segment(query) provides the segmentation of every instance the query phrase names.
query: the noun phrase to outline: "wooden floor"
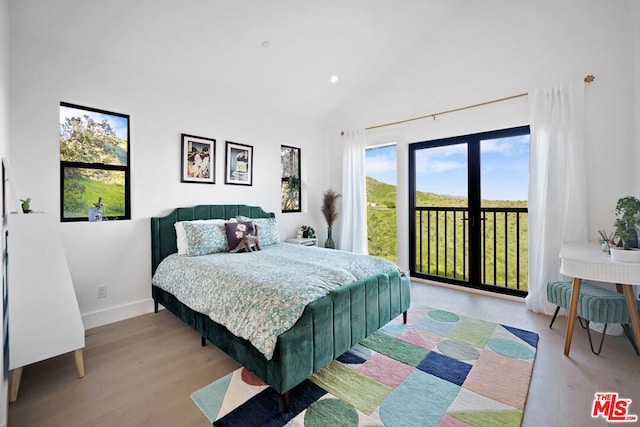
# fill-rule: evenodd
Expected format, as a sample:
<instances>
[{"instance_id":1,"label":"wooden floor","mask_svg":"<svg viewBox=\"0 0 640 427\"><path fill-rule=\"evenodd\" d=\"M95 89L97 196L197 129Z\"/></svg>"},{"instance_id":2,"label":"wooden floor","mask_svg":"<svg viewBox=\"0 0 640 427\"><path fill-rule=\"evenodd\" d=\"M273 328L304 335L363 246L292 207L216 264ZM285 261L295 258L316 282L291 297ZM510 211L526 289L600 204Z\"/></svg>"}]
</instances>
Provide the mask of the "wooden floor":
<instances>
[{"instance_id":1,"label":"wooden floor","mask_svg":"<svg viewBox=\"0 0 640 427\"><path fill-rule=\"evenodd\" d=\"M85 355L86 377L77 379L72 353L25 367L18 401L9 405L8 426L206 426L210 425L190 399L191 393L237 368L237 364L212 345L201 347L199 336L167 311L149 314L87 331ZM590 416L595 392L617 392L621 398L632 399L629 413L640 415L640 360L625 337L607 336L600 357L591 354L586 332L577 325L569 358L563 356L563 349L566 317L559 318L552 329L548 328L550 317L529 312L521 302L414 282L412 286L412 305L446 309L470 316L534 331L541 335L523 425L528 426L603 426L608 424L601 418L594 419Z\"/></svg>"}]
</instances>

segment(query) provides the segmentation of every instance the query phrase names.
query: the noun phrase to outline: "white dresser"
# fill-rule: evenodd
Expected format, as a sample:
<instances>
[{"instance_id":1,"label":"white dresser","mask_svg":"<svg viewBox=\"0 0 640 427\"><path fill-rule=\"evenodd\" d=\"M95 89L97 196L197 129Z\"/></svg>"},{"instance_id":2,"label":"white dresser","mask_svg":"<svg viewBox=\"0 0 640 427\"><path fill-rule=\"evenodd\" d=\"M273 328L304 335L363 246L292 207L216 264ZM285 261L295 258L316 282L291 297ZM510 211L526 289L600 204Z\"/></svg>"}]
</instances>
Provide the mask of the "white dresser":
<instances>
[{"instance_id":1,"label":"white dresser","mask_svg":"<svg viewBox=\"0 0 640 427\"><path fill-rule=\"evenodd\" d=\"M23 367L30 364L69 352L74 352L76 366L79 378L84 376L84 370L82 350L85 345L85 332L70 274L61 241L58 234L58 225L49 215L42 213L8 214L7 254L8 258L7 275L9 302L8 312L9 324L9 367L11 374L10 403L17 399Z\"/></svg>"}]
</instances>

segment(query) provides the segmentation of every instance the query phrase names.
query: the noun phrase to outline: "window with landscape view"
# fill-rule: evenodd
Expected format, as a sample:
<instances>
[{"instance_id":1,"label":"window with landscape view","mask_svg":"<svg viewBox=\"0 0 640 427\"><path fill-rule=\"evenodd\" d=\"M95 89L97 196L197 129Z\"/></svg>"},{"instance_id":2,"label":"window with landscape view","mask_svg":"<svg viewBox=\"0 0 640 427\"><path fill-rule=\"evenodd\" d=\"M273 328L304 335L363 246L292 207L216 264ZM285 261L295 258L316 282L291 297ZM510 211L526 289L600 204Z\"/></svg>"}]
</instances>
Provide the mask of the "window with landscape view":
<instances>
[{"instance_id":1,"label":"window with landscape view","mask_svg":"<svg viewBox=\"0 0 640 427\"><path fill-rule=\"evenodd\" d=\"M369 254L385 258L397 263L397 215L396 211L397 195L397 175L396 144L365 149L366 167L367 215L368 237L368 246Z\"/></svg>"},{"instance_id":2,"label":"window with landscape view","mask_svg":"<svg viewBox=\"0 0 640 427\"><path fill-rule=\"evenodd\" d=\"M88 221L92 209L101 204L101 219L130 219L130 201L129 116L125 115L66 103L60 103L60 171L61 193L61 221Z\"/></svg>"},{"instance_id":3,"label":"window with landscape view","mask_svg":"<svg viewBox=\"0 0 640 427\"><path fill-rule=\"evenodd\" d=\"M526 295L528 288L528 192L529 126L512 128L409 144L409 176L411 220L410 225L410 244L411 272L414 276L520 296Z\"/></svg>"}]
</instances>

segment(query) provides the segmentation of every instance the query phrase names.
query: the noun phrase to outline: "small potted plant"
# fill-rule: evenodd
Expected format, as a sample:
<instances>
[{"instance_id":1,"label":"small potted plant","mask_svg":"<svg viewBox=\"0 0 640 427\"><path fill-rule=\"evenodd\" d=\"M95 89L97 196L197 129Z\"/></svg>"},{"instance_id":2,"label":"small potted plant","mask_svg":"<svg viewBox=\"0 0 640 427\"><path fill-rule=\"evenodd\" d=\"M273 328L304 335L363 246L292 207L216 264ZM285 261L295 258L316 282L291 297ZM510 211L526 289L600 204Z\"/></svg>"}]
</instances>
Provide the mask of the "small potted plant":
<instances>
[{"instance_id":1,"label":"small potted plant","mask_svg":"<svg viewBox=\"0 0 640 427\"><path fill-rule=\"evenodd\" d=\"M27 199L21 199L21 206L23 213L31 213L30 204L31 199L29 198L25 198Z\"/></svg>"},{"instance_id":2,"label":"small potted plant","mask_svg":"<svg viewBox=\"0 0 640 427\"><path fill-rule=\"evenodd\" d=\"M294 193L299 190L301 181L300 180L297 176L292 175L287 178L287 188L290 193Z\"/></svg>"},{"instance_id":3,"label":"small potted plant","mask_svg":"<svg viewBox=\"0 0 640 427\"><path fill-rule=\"evenodd\" d=\"M303 238L315 238L315 230L310 226L306 225L302 225L300 228L302 235Z\"/></svg>"},{"instance_id":4,"label":"small potted plant","mask_svg":"<svg viewBox=\"0 0 640 427\"><path fill-rule=\"evenodd\" d=\"M616 236L620 239L618 250L612 251L612 255L617 261L620 256L624 257L626 261L630 261L629 257L632 256L630 253L624 254L620 252L626 252L633 248L637 248L638 244L638 239L636 231L636 226L640 224L638 217L638 213L640 213L640 200L632 196L628 196L619 199L614 210L617 218L614 224ZM632 258L637 258L640 262L640 251L635 250Z\"/></svg>"}]
</instances>

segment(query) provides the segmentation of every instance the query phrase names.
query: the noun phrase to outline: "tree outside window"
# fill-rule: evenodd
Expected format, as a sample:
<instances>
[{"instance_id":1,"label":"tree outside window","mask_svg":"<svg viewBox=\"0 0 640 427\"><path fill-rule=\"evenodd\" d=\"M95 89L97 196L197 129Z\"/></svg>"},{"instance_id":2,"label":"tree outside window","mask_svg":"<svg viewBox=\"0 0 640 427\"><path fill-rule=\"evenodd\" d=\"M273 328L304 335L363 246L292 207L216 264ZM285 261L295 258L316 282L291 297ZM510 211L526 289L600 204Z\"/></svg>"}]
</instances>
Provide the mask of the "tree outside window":
<instances>
[{"instance_id":1,"label":"tree outside window","mask_svg":"<svg viewBox=\"0 0 640 427\"><path fill-rule=\"evenodd\" d=\"M102 211L102 219L130 219L129 116L66 103L60 103L60 169L61 191L61 221L88 221L90 209L95 209L99 204Z\"/></svg>"}]
</instances>

